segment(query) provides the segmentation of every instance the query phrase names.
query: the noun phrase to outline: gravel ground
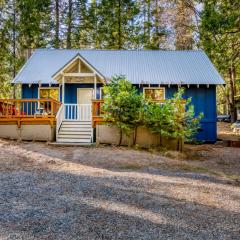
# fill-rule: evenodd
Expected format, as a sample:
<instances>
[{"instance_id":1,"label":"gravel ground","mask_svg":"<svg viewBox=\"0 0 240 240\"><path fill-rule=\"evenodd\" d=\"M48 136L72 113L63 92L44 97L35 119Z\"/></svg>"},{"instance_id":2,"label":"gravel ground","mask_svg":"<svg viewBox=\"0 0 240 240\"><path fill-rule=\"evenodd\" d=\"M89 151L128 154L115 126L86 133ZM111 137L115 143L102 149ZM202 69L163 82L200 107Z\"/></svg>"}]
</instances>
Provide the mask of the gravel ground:
<instances>
[{"instance_id":1,"label":"gravel ground","mask_svg":"<svg viewBox=\"0 0 240 240\"><path fill-rule=\"evenodd\" d=\"M198 155L197 159L176 159L171 159L156 152L137 151L124 148L105 147L95 148L67 147L51 147L43 143L19 142L0 140L0 240L29 239L87 239L91 240L98 239L192 239L240 239L240 186L225 176L230 173L239 176L240 149L214 147L196 147ZM223 176L203 170L212 165L218 173L225 165L217 162L220 155L229 157L229 162L233 164L233 169L228 168L227 172L222 172ZM187 152L192 152L194 147L189 147Z\"/></svg>"}]
</instances>

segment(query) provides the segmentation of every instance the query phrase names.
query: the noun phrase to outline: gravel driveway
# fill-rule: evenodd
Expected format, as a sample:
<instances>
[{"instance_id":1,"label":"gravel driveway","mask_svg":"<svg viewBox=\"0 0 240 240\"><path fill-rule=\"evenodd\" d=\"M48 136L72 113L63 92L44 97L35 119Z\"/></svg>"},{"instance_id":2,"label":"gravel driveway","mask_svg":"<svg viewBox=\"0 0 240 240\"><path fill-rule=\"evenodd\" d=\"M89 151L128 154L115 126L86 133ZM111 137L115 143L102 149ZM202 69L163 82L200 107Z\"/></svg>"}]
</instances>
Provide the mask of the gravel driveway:
<instances>
[{"instance_id":1,"label":"gravel driveway","mask_svg":"<svg viewBox=\"0 0 240 240\"><path fill-rule=\"evenodd\" d=\"M145 239L205 239L240 239L240 186L229 184L228 180L220 177L207 174L181 170L168 165L172 160L160 155L147 152L107 147L95 148L70 148L50 147L43 143L19 143L1 140L0 145L0 240L29 239L87 239L91 240L98 239Z\"/></svg>"}]
</instances>

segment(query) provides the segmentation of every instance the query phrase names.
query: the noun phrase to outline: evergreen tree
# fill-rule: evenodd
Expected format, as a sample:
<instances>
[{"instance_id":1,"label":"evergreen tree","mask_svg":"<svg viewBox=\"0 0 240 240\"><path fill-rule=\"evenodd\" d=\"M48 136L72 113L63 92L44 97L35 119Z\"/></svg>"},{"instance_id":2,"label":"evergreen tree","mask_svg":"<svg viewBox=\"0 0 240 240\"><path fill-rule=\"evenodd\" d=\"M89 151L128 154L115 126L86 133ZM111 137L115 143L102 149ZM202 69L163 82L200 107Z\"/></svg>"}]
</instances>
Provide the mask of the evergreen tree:
<instances>
[{"instance_id":1,"label":"evergreen tree","mask_svg":"<svg viewBox=\"0 0 240 240\"><path fill-rule=\"evenodd\" d=\"M225 94L224 94L228 103L233 123L236 119L236 106L235 97L239 88L240 82L240 76L239 78L240 70L240 20L239 15L240 3L238 0L234 0L230 2L225 0L219 1L213 0L204 1L204 7L201 16L200 35L201 43L204 49L220 71L227 81L227 84Z\"/></svg>"},{"instance_id":2,"label":"evergreen tree","mask_svg":"<svg viewBox=\"0 0 240 240\"><path fill-rule=\"evenodd\" d=\"M194 13L193 9L194 7L192 2L190 1L182 0L178 0L176 4L176 14L175 27L174 25L175 31L175 48L178 50L186 50L193 49L194 42L193 35L193 17Z\"/></svg>"}]
</instances>

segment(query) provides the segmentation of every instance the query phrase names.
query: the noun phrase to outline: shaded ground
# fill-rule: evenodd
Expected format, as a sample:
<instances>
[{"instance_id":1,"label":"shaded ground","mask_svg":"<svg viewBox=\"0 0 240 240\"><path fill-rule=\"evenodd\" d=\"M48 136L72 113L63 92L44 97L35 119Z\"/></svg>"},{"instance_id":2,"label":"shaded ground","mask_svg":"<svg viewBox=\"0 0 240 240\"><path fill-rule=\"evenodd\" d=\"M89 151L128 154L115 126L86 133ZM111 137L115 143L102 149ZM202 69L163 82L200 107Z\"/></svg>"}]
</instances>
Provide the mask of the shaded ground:
<instances>
[{"instance_id":1,"label":"shaded ground","mask_svg":"<svg viewBox=\"0 0 240 240\"><path fill-rule=\"evenodd\" d=\"M154 151L137 151L125 148L104 147L94 148L72 147L52 147L42 143L23 142L19 143L11 141L0 140L0 239L117 239L239 239L240 233L240 184L239 180L240 168L240 150L236 148L227 148L211 145L187 146L184 154L178 154L171 152L161 153Z\"/></svg>"},{"instance_id":2,"label":"shaded ground","mask_svg":"<svg viewBox=\"0 0 240 240\"><path fill-rule=\"evenodd\" d=\"M218 130L218 138L224 140L240 140L240 135L236 133L233 133L232 129L230 128L231 124L232 123L218 122L218 126L217 124Z\"/></svg>"}]
</instances>

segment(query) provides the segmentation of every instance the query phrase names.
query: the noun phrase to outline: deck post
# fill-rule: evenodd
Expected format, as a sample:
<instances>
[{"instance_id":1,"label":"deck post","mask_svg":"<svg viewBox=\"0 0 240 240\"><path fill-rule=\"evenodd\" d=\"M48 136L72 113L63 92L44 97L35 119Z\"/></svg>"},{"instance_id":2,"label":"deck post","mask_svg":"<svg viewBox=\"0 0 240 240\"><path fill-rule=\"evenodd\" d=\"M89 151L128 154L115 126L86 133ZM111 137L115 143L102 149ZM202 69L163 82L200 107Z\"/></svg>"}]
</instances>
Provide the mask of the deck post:
<instances>
[{"instance_id":1,"label":"deck post","mask_svg":"<svg viewBox=\"0 0 240 240\"><path fill-rule=\"evenodd\" d=\"M64 105L65 101L65 79L63 75L62 77L62 102Z\"/></svg>"},{"instance_id":2,"label":"deck post","mask_svg":"<svg viewBox=\"0 0 240 240\"><path fill-rule=\"evenodd\" d=\"M97 99L97 77L95 73L94 80L94 99Z\"/></svg>"}]
</instances>

